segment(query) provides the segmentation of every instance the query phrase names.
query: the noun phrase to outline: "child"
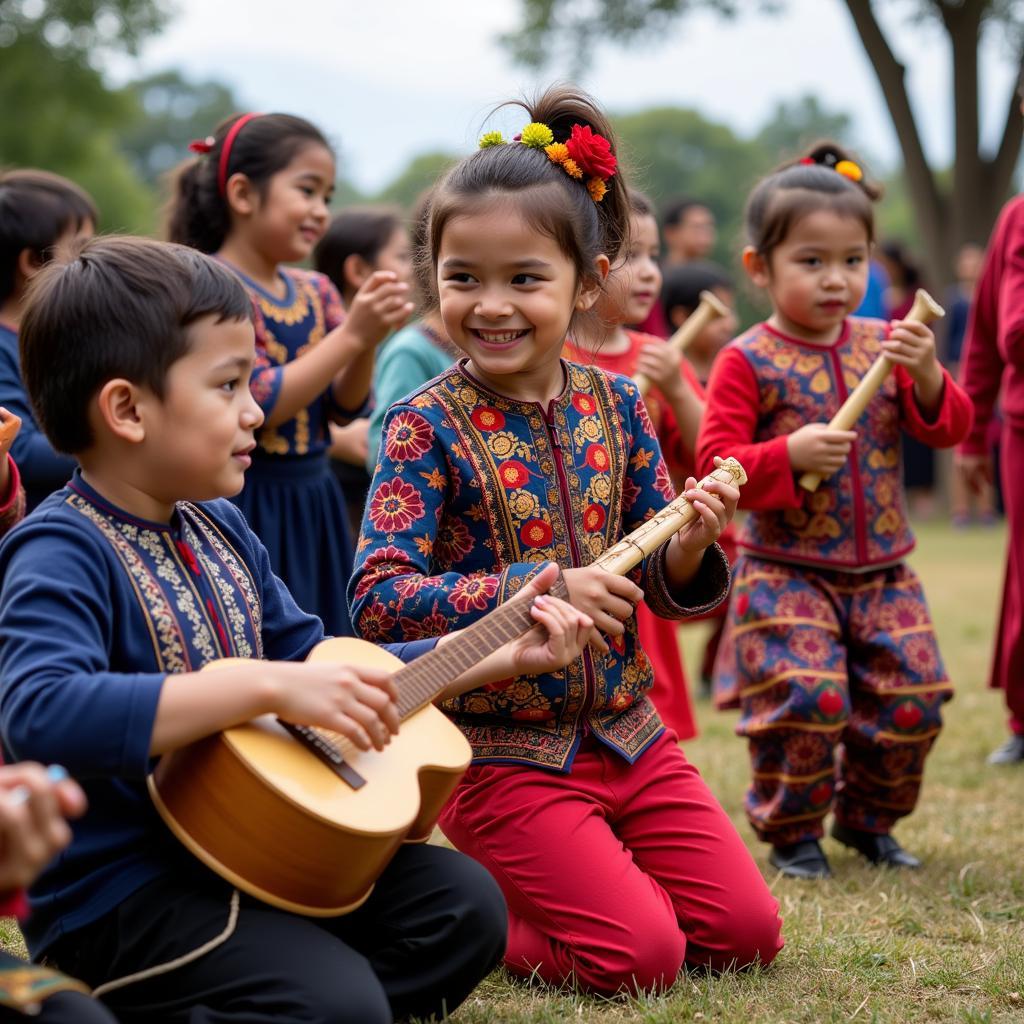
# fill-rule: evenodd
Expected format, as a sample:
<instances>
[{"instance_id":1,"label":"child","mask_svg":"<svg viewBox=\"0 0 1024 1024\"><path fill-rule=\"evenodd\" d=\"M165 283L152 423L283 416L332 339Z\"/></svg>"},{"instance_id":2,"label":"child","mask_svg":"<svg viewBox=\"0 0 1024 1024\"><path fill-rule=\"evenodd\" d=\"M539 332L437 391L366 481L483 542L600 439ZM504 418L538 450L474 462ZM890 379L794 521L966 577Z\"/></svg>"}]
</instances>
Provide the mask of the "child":
<instances>
[{"instance_id":1,"label":"child","mask_svg":"<svg viewBox=\"0 0 1024 1024\"><path fill-rule=\"evenodd\" d=\"M966 488L978 494L995 483L996 475L990 431L998 428L1003 493L1008 527L1008 541L1003 592L989 679L990 686L1003 691L1009 717L1009 737L988 756L990 765L1016 765L1024 763L1024 611L1024 482L1019 474L1024 451L1024 269L1020 257L1024 245L1024 196L1016 196L1004 206L993 230L968 325L961 379L978 413L972 430L956 453L957 472ZM1024 72L1017 90L1024 113Z\"/></svg>"},{"instance_id":2,"label":"child","mask_svg":"<svg viewBox=\"0 0 1024 1024\"><path fill-rule=\"evenodd\" d=\"M715 318L688 345L685 355L702 387L706 387L716 355L734 335L737 325L735 310L735 295L731 279L725 270L716 264L707 262L692 262L669 266L665 271L661 294L661 301L671 335L680 328L699 305L701 292L706 291L713 293L729 311L729 315Z\"/></svg>"},{"instance_id":3,"label":"child","mask_svg":"<svg viewBox=\"0 0 1024 1024\"><path fill-rule=\"evenodd\" d=\"M237 507L218 498L240 491L262 414L248 387L255 357L250 298L233 272L192 249L139 239L105 238L88 243L74 261L41 273L22 324L22 357L27 388L54 447L76 453L82 469L0 545L0 723L6 752L44 762L59 761L81 780L90 805L65 853L30 889L33 913L24 930L30 950L93 986L122 1022L233 1020L383 1021L452 1011L499 958L505 936L504 906L496 886L472 861L432 845L405 845L387 867L365 905L347 917L307 919L238 895L187 853L156 816L144 783L155 757L264 712L338 731L362 749L381 748L397 729L394 685L385 673L337 664L299 664L324 634L320 620L299 611ZM526 635L481 662L447 692L519 671L547 671L579 655L589 620L561 602L546 598L532 613L551 636ZM195 671L223 655L262 659L209 675ZM420 641L395 652L407 658L430 645ZM551 582L553 566L533 593Z\"/></svg>"},{"instance_id":4,"label":"child","mask_svg":"<svg viewBox=\"0 0 1024 1024\"><path fill-rule=\"evenodd\" d=\"M655 614L676 619L710 607L724 596L728 580L724 560L713 542L736 505L736 488L716 482L703 492L688 484L699 518L646 558L638 575L644 588L589 563L674 497L644 403L630 380L559 359L566 335L579 338L627 236L630 213L606 118L585 94L554 87L528 108L531 122L510 144L494 131L439 184L431 202L428 247L447 335L468 357L388 412L350 592L353 621L365 638L440 635L475 618L527 583L541 560L561 562L572 601L609 637L561 673L515 678L467 693L444 706L474 747L474 763L443 813L440 825L455 846L479 859L499 881L510 907L510 937L504 963L516 974L608 992L669 986L684 962L720 967L770 961L780 946L777 906L736 832L647 699L651 668L637 641L633 607L645 596Z\"/></svg>"},{"instance_id":5,"label":"child","mask_svg":"<svg viewBox=\"0 0 1024 1024\"><path fill-rule=\"evenodd\" d=\"M330 422L354 419L367 399L375 346L411 313L407 284L386 270L372 274L350 305L346 319L336 288L320 274L281 265L307 259L326 229L336 173L333 153L320 131L303 119L282 114L247 114L224 121L211 138L192 145L204 153L180 171L169 223L169 238L217 255L239 273L252 297L257 339L257 367L251 388L266 417L238 505L270 553L271 563L305 611L318 615L332 634L350 631L342 584L351 572L352 545L342 492L329 467Z\"/></svg>"},{"instance_id":6,"label":"child","mask_svg":"<svg viewBox=\"0 0 1024 1024\"><path fill-rule=\"evenodd\" d=\"M604 293L595 306L604 329L591 340L582 337L577 344L567 343L564 357L630 378L642 371L656 386L644 399L665 460L673 479L683 481L693 473L695 440L704 406L698 384L679 356L659 338L624 328L623 324L643 322L657 300L661 283L658 230L652 207L643 194L630 189L629 248L610 270ZM643 601L636 607L639 643L650 660L654 680L649 694L663 722L683 741L697 736L697 728L678 643L676 623L654 615Z\"/></svg>"},{"instance_id":7,"label":"child","mask_svg":"<svg viewBox=\"0 0 1024 1024\"><path fill-rule=\"evenodd\" d=\"M940 706L951 694L920 584L904 559L913 546L900 484L900 427L931 446L952 445L965 435L971 419L970 402L936 360L933 333L919 322L849 319L863 296L873 236L873 196L857 164L829 144L761 180L747 202L744 265L753 282L767 291L774 313L728 346L715 361L698 448L698 465L708 466L714 452L730 451L751 476L742 500L752 511L743 527L726 631L716 667L716 689L721 705L742 703L739 733L748 739L754 776L745 804L757 836L772 845L771 863L788 876L817 879L831 873L820 843L825 815L834 809L833 836L877 864L915 868L920 863L890 835L893 825L915 807L927 753L941 727ZM853 431L835 431L826 425L848 393L882 352L897 366ZM796 479L808 470L826 478L814 494L800 490Z\"/></svg>"},{"instance_id":8,"label":"child","mask_svg":"<svg viewBox=\"0 0 1024 1024\"><path fill-rule=\"evenodd\" d=\"M26 169L0 174L0 403L21 419L22 427L11 453L19 464L29 509L34 508L50 493L69 480L76 464L73 459L55 452L38 426L22 384L18 351L18 327L29 282L63 244L93 234L98 214L91 198L71 181L45 171Z\"/></svg>"},{"instance_id":9,"label":"child","mask_svg":"<svg viewBox=\"0 0 1024 1024\"><path fill-rule=\"evenodd\" d=\"M714 294L728 310L728 314L709 321L699 335L690 342L686 350L684 364L691 368L700 385L697 392L703 400L713 364L718 353L733 336L738 325L734 311L735 297L732 282L727 272L715 263L694 261L670 266L666 269L662 287L661 300L671 334L682 326L699 305L701 292L708 291ZM700 692L703 697L711 697L713 669L720 643L728 606L725 602L710 612L708 618L715 620L715 625L705 645L700 672ZM736 561L735 524L731 523L719 538L719 543L731 565Z\"/></svg>"},{"instance_id":10,"label":"child","mask_svg":"<svg viewBox=\"0 0 1024 1024\"><path fill-rule=\"evenodd\" d=\"M314 268L335 284L346 307L350 304L358 290L376 270L393 271L397 280L411 285L413 272L408 233L397 210L388 208L354 207L337 213L313 253ZM353 537L358 533L370 479L366 467L368 451L369 418L363 416L344 426L331 424L331 466L342 488Z\"/></svg>"}]
</instances>

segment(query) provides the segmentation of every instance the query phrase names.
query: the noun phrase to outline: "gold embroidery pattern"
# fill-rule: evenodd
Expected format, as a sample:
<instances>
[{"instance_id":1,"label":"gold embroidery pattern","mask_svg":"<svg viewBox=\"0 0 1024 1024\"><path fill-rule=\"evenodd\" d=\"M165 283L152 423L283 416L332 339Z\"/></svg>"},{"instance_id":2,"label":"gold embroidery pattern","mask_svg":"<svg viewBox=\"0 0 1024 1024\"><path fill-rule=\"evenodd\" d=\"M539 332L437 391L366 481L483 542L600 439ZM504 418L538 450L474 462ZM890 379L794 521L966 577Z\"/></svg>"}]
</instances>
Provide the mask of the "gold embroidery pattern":
<instances>
[{"instance_id":1,"label":"gold embroidery pattern","mask_svg":"<svg viewBox=\"0 0 1024 1024\"><path fill-rule=\"evenodd\" d=\"M221 564L219 566L207 557L202 543L194 548L201 553L202 562L216 583L224 604L228 608L227 617L232 627L232 636L239 656L263 658L262 629L262 606L255 581L245 562L204 512L194 505L183 504L178 508L188 512L191 518L190 525L195 527L214 551ZM236 589L242 596L246 606L247 617L238 607L235 597ZM255 654L248 639L246 628L247 620L255 643ZM225 580L220 566L228 573L230 580Z\"/></svg>"},{"instance_id":2,"label":"gold embroidery pattern","mask_svg":"<svg viewBox=\"0 0 1024 1024\"><path fill-rule=\"evenodd\" d=\"M223 655L208 618L206 610L197 596L194 585L187 577L189 570L183 566L170 536L145 529L138 531L136 544L155 561L157 577L164 580L173 593L176 607L192 628L192 646L198 651L203 665Z\"/></svg>"},{"instance_id":3,"label":"gold embroidery pattern","mask_svg":"<svg viewBox=\"0 0 1024 1024\"><path fill-rule=\"evenodd\" d=\"M82 496L73 493L66 502L95 526L106 542L110 545L131 581L141 611L152 640L158 670L170 673L189 671L192 667L188 656L185 638L164 592L133 547L138 541L139 529L131 524L121 522L103 512Z\"/></svg>"},{"instance_id":4,"label":"gold embroidery pattern","mask_svg":"<svg viewBox=\"0 0 1024 1024\"><path fill-rule=\"evenodd\" d=\"M201 541L187 523L183 523L183 537L195 554L198 561L212 582L219 607L218 612L222 622L227 624L227 638L230 649L223 654L240 657L252 657L252 648L246 634L247 617L241 612L235 599L235 592L231 582L225 579L220 565L208 556Z\"/></svg>"}]
</instances>

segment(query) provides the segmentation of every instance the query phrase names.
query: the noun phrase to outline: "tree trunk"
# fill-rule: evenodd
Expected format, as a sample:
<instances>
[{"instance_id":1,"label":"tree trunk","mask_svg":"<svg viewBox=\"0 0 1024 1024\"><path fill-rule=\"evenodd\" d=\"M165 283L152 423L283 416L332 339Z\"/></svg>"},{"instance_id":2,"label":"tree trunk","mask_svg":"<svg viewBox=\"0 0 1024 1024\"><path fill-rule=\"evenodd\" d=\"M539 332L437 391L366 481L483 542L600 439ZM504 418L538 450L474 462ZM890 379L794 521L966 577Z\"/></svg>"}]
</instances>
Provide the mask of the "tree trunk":
<instances>
[{"instance_id":1,"label":"tree trunk","mask_svg":"<svg viewBox=\"0 0 1024 1024\"><path fill-rule=\"evenodd\" d=\"M989 160L980 152L978 54L983 21L992 6L992 0L933 0L933 5L949 37L952 50L953 91L955 138L952 193L941 193L925 157L904 82L904 68L895 57L873 13L870 0L844 0L877 77L898 136L904 160L904 172L919 234L918 247L923 253L928 279L937 290L953 282L955 253L966 242L984 243L1009 192L1024 135L1024 124L1015 87L1008 104L1002 138L996 154Z\"/></svg>"},{"instance_id":2,"label":"tree trunk","mask_svg":"<svg viewBox=\"0 0 1024 1024\"><path fill-rule=\"evenodd\" d=\"M879 83L897 134L904 162L904 172L919 234L919 248L923 253L927 276L935 289L947 282L950 272L950 253L946 225L947 205L940 193L924 152L905 84L905 68L894 55L873 13L870 0L844 0Z\"/></svg>"},{"instance_id":3,"label":"tree trunk","mask_svg":"<svg viewBox=\"0 0 1024 1024\"><path fill-rule=\"evenodd\" d=\"M986 220L988 205L986 191L987 168L979 152L980 132L979 126L978 57L982 16L990 0L968 0L960 5L939 4L940 15L950 39L952 51L953 99L955 129L954 140L953 190L950 199L950 213L944 257L947 262L947 274L942 283L952 277L955 254L964 242L972 241L974 232Z\"/></svg>"}]
</instances>

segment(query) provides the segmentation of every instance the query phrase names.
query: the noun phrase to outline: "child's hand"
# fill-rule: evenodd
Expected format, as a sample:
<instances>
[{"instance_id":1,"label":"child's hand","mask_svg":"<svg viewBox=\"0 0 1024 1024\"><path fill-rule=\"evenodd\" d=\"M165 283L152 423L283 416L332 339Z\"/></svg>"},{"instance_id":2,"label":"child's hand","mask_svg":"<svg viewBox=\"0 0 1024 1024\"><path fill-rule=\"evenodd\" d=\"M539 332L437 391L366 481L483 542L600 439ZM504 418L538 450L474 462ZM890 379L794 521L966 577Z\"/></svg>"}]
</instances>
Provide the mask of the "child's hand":
<instances>
[{"instance_id":1,"label":"child's hand","mask_svg":"<svg viewBox=\"0 0 1024 1024\"><path fill-rule=\"evenodd\" d=\"M636 606L643 598L643 590L626 577L615 575L595 565L566 569L563 574L569 593L569 603L590 618L601 633L615 637L622 636L626 630L622 624L633 615ZM591 644L600 650L600 646L592 640Z\"/></svg>"},{"instance_id":2,"label":"child's hand","mask_svg":"<svg viewBox=\"0 0 1024 1024\"><path fill-rule=\"evenodd\" d=\"M531 614L539 626L508 644L508 654L511 661L510 676L533 675L555 671L580 657L588 642L596 641L595 646L606 651L608 647L596 632L592 618L563 600L544 594L532 598ZM557 577L557 572L553 564L534 579L545 591ZM549 582L542 578L548 573L552 574Z\"/></svg>"},{"instance_id":3,"label":"child's hand","mask_svg":"<svg viewBox=\"0 0 1024 1024\"><path fill-rule=\"evenodd\" d=\"M395 273L390 271L376 271L368 278L353 297L343 328L362 339L367 348L373 348L386 338L392 331L404 325L414 310L414 303L408 300L409 285L399 281Z\"/></svg>"},{"instance_id":4,"label":"child's hand","mask_svg":"<svg viewBox=\"0 0 1024 1024\"><path fill-rule=\"evenodd\" d=\"M683 394L685 383L680 370L682 357L676 349L664 342L650 342L643 345L637 357L636 372L645 375L661 392L668 400L677 399Z\"/></svg>"},{"instance_id":5,"label":"child's hand","mask_svg":"<svg viewBox=\"0 0 1024 1024\"><path fill-rule=\"evenodd\" d=\"M329 423L330 441L329 455L333 458L348 464L363 467L368 455L368 441L369 419L364 417L353 420L350 424L342 425Z\"/></svg>"},{"instance_id":6,"label":"child's hand","mask_svg":"<svg viewBox=\"0 0 1024 1024\"><path fill-rule=\"evenodd\" d=\"M272 710L281 718L295 724L317 726L342 734L362 750L382 750L399 730L396 689L391 675L383 670L325 662L299 663L268 662L266 667L276 692Z\"/></svg>"},{"instance_id":7,"label":"child's hand","mask_svg":"<svg viewBox=\"0 0 1024 1024\"><path fill-rule=\"evenodd\" d=\"M4 501L10 485L10 468L8 460L8 455L10 448L20 429L22 419L0 406L0 504Z\"/></svg>"},{"instance_id":8,"label":"child's hand","mask_svg":"<svg viewBox=\"0 0 1024 1024\"><path fill-rule=\"evenodd\" d=\"M941 388L943 376L936 354L934 334L928 326L916 321L892 321L888 338L881 343L884 354L895 364L903 366L920 388L935 391Z\"/></svg>"},{"instance_id":9,"label":"child's hand","mask_svg":"<svg viewBox=\"0 0 1024 1024\"><path fill-rule=\"evenodd\" d=\"M991 454L967 454L955 453L954 458L954 464L957 472L970 492L974 494L981 494L986 486L994 484L994 463Z\"/></svg>"},{"instance_id":10,"label":"child's hand","mask_svg":"<svg viewBox=\"0 0 1024 1024\"><path fill-rule=\"evenodd\" d=\"M855 431L834 430L824 423L810 423L787 435L787 450L791 467L795 473L811 472L824 477L831 476L841 468L848 458L851 447L857 436Z\"/></svg>"},{"instance_id":11,"label":"child's hand","mask_svg":"<svg viewBox=\"0 0 1024 1024\"><path fill-rule=\"evenodd\" d=\"M688 477L682 494L692 505L699 515L679 530L673 539L683 555L701 553L714 543L734 516L740 495L739 489L733 485L719 480L712 480L702 489L698 487L696 478Z\"/></svg>"},{"instance_id":12,"label":"child's hand","mask_svg":"<svg viewBox=\"0 0 1024 1024\"><path fill-rule=\"evenodd\" d=\"M5 459L20 429L21 421L19 417L0 405L0 459Z\"/></svg>"},{"instance_id":13,"label":"child's hand","mask_svg":"<svg viewBox=\"0 0 1024 1024\"><path fill-rule=\"evenodd\" d=\"M80 787L58 765L47 769L32 762L0 767L0 892L8 892L28 886L57 854L67 846L73 836L65 818L80 816L85 811L86 799Z\"/></svg>"}]
</instances>

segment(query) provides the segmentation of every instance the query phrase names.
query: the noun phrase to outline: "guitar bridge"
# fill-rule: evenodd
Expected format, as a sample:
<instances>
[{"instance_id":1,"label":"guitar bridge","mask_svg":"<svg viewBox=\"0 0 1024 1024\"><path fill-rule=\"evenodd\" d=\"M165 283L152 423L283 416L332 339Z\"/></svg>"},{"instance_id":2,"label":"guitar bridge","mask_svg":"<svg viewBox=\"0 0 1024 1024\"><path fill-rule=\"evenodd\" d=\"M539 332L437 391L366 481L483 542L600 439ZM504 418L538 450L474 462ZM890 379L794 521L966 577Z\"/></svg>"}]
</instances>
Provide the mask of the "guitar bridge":
<instances>
[{"instance_id":1,"label":"guitar bridge","mask_svg":"<svg viewBox=\"0 0 1024 1024\"><path fill-rule=\"evenodd\" d=\"M280 724L296 739L353 789L358 791L367 781L346 762L340 750L315 729L279 720Z\"/></svg>"}]
</instances>

